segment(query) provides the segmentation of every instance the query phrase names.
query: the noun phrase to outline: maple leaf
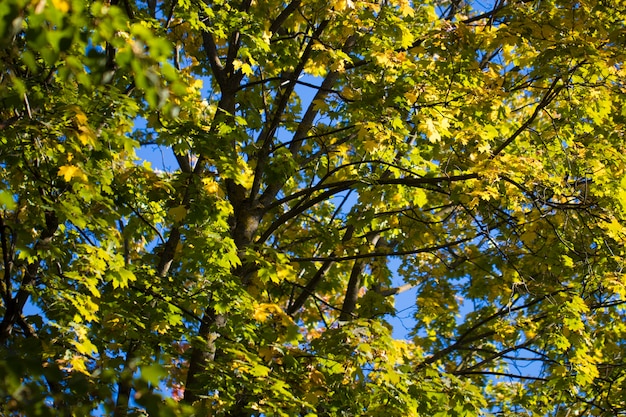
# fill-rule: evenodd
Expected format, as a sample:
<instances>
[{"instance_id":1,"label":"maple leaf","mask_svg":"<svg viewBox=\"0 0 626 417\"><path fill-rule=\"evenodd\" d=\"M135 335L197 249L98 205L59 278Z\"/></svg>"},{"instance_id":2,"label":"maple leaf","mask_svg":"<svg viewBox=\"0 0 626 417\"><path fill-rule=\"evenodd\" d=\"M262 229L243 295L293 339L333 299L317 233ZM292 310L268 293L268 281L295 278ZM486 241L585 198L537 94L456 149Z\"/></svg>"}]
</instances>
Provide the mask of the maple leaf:
<instances>
[{"instance_id":1,"label":"maple leaf","mask_svg":"<svg viewBox=\"0 0 626 417\"><path fill-rule=\"evenodd\" d=\"M62 176L66 182L70 182L74 178L78 178L83 180L87 180L87 177L81 169L80 167L73 165L64 165L59 168L57 175Z\"/></svg>"}]
</instances>

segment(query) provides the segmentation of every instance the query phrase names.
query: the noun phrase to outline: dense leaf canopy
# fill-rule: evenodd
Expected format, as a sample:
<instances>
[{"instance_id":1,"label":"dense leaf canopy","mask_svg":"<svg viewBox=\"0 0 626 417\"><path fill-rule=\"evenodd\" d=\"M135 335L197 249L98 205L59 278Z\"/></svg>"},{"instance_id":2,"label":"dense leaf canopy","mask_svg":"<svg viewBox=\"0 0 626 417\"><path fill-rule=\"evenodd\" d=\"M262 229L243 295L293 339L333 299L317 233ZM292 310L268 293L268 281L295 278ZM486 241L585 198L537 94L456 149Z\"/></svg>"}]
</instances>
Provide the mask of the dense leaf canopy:
<instances>
[{"instance_id":1,"label":"dense leaf canopy","mask_svg":"<svg viewBox=\"0 0 626 417\"><path fill-rule=\"evenodd\" d=\"M494 1L322 0L2 0L0 12L0 414L7 416L67 415L252 416L607 416L626 415L625 245L626 241L626 4L620 0L500 0Z\"/></svg>"}]
</instances>

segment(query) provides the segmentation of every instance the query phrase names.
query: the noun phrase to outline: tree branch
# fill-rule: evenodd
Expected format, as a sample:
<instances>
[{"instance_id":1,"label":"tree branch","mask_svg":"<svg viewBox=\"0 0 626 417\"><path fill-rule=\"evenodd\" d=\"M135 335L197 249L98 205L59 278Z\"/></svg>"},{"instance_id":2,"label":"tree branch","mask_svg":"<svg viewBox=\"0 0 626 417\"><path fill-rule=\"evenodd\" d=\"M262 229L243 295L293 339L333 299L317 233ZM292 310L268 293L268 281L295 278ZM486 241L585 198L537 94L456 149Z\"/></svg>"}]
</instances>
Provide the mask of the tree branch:
<instances>
[{"instance_id":1,"label":"tree branch","mask_svg":"<svg viewBox=\"0 0 626 417\"><path fill-rule=\"evenodd\" d=\"M504 150L508 146L523 132L532 124L539 114L540 111L547 106L558 93L566 86L563 84L557 87L560 78L556 77L553 81L548 90L535 108L533 114L508 138L493 151L490 158L494 158Z\"/></svg>"},{"instance_id":2,"label":"tree branch","mask_svg":"<svg viewBox=\"0 0 626 417\"><path fill-rule=\"evenodd\" d=\"M277 33L289 16L295 12L301 3L301 0L294 0L288 4L274 20L271 24L269 29L271 33Z\"/></svg>"},{"instance_id":3,"label":"tree branch","mask_svg":"<svg viewBox=\"0 0 626 417\"><path fill-rule=\"evenodd\" d=\"M374 252L359 254L342 256L314 257L294 257L290 258L290 262L322 262L329 261L338 262L359 259L381 257L388 257L413 255L421 253L431 252L456 246L469 241L476 239L477 235L442 244L417 249L391 252Z\"/></svg>"},{"instance_id":4,"label":"tree branch","mask_svg":"<svg viewBox=\"0 0 626 417\"><path fill-rule=\"evenodd\" d=\"M461 371L459 372L451 372L455 375L486 375L499 376L518 379L528 380L532 380L546 382L550 380L545 378L540 377L536 377L525 375L520 375L502 372L484 371Z\"/></svg>"},{"instance_id":5,"label":"tree branch","mask_svg":"<svg viewBox=\"0 0 626 417\"><path fill-rule=\"evenodd\" d=\"M32 261L25 269L20 286L14 298L10 299L10 292L8 295L9 299L7 304L2 322L0 324L0 344L5 342L10 337L13 327L19 320L25 305L30 295L29 287L35 280L39 270L39 261ZM59 226L59 222L55 212L48 209L44 214L45 220L45 226L41 232L33 248L36 253L42 246L49 245Z\"/></svg>"},{"instance_id":6,"label":"tree branch","mask_svg":"<svg viewBox=\"0 0 626 417\"><path fill-rule=\"evenodd\" d=\"M310 295L313 295L316 287L321 281L325 275L330 269L334 261L330 260L326 260L323 264L316 272L314 275L304 287L303 290L297 298L287 309L287 314L292 315L302 307ZM352 238L354 227L349 226L346 230L342 239L343 243L347 242Z\"/></svg>"},{"instance_id":7,"label":"tree branch","mask_svg":"<svg viewBox=\"0 0 626 417\"><path fill-rule=\"evenodd\" d=\"M313 46L329 23L329 20L324 20L316 28L302 54L296 67L289 77L285 90L278 97L276 106L269 124L263 128L256 142L260 149L256 156L256 164L253 182L250 192L250 199L256 199L261 185L262 179L268 159L274 134L279 125L285 109L294 90L296 85L296 81L301 74L313 51Z\"/></svg>"}]
</instances>

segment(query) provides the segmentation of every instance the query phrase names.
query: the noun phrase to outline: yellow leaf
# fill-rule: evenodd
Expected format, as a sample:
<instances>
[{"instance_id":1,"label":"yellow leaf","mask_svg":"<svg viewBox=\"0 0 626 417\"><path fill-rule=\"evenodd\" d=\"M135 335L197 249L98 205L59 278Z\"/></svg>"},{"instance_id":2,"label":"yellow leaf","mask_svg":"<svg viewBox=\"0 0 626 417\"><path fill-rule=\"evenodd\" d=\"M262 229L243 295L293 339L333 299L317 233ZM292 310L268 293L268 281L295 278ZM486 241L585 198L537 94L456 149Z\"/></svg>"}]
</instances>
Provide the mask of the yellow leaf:
<instances>
[{"instance_id":1,"label":"yellow leaf","mask_svg":"<svg viewBox=\"0 0 626 417\"><path fill-rule=\"evenodd\" d=\"M563 262L563 265L567 267L573 267L574 265L573 259L570 257L566 255L562 255L561 258Z\"/></svg>"},{"instance_id":2,"label":"yellow leaf","mask_svg":"<svg viewBox=\"0 0 626 417\"><path fill-rule=\"evenodd\" d=\"M372 152L376 151L379 147L379 143L376 140L368 139L369 140L365 140L363 144L366 151L368 152Z\"/></svg>"},{"instance_id":3,"label":"yellow leaf","mask_svg":"<svg viewBox=\"0 0 626 417\"><path fill-rule=\"evenodd\" d=\"M336 11L339 12L343 11L347 9L354 9L354 2L350 0L339 0L331 3L331 7Z\"/></svg>"},{"instance_id":4,"label":"yellow leaf","mask_svg":"<svg viewBox=\"0 0 626 417\"><path fill-rule=\"evenodd\" d=\"M90 375L90 374L87 369L85 363L85 358L79 355L74 355L70 361L70 363L72 370L77 371L86 375Z\"/></svg>"},{"instance_id":5,"label":"yellow leaf","mask_svg":"<svg viewBox=\"0 0 626 417\"><path fill-rule=\"evenodd\" d=\"M257 364L247 369L248 373L249 373L254 376L259 377L264 377L270 374L271 369L263 365Z\"/></svg>"},{"instance_id":6,"label":"yellow leaf","mask_svg":"<svg viewBox=\"0 0 626 417\"><path fill-rule=\"evenodd\" d=\"M76 349L79 353L86 354L91 354L95 352L97 352L97 348L88 338L84 338L79 342L75 342L73 343Z\"/></svg>"},{"instance_id":7,"label":"yellow leaf","mask_svg":"<svg viewBox=\"0 0 626 417\"><path fill-rule=\"evenodd\" d=\"M196 92L201 90L204 84L202 79L197 79L192 83L191 83L187 90L189 92L188 93L192 94Z\"/></svg>"},{"instance_id":8,"label":"yellow leaf","mask_svg":"<svg viewBox=\"0 0 626 417\"><path fill-rule=\"evenodd\" d=\"M414 15L415 11L411 6L411 3L408 1L402 1L399 6L399 9L403 17L412 16Z\"/></svg>"},{"instance_id":9,"label":"yellow leaf","mask_svg":"<svg viewBox=\"0 0 626 417\"><path fill-rule=\"evenodd\" d=\"M479 153L488 153L491 149L491 145L488 143L486 142L479 145L477 149Z\"/></svg>"},{"instance_id":10,"label":"yellow leaf","mask_svg":"<svg viewBox=\"0 0 626 417\"><path fill-rule=\"evenodd\" d=\"M441 140L441 136L435 125L435 122L430 118L429 118L425 120L424 125L425 130L429 141L433 143L438 142Z\"/></svg>"},{"instance_id":11,"label":"yellow leaf","mask_svg":"<svg viewBox=\"0 0 626 417\"><path fill-rule=\"evenodd\" d=\"M253 315L253 319L258 322L264 322L266 321L268 316L269 316L269 312L267 310L260 308L256 308L255 311Z\"/></svg>"},{"instance_id":12,"label":"yellow leaf","mask_svg":"<svg viewBox=\"0 0 626 417\"><path fill-rule=\"evenodd\" d=\"M59 168L57 176L63 176L65 181L69 182L72 178L77 177L86 181L87 177L86 176L79 167L72 165L64 165Z\"/></svg>"},{"instance_id":13,"label":"yellow leaf","mask_svg":"<svg viewBox=\"0 0 626 417\"><path fill-rule=\"evenodd\" d=\"M91 341L87 333L87 328L84 326L74 326L74 332L76 333L78 340L72 340L71 342L79 353L84 354L90 355L99 352L97 348Z\"/></svg>"},{"instance_id":14,"label":"yellow leaf","mask_svg":"<svg viewBox=\"0 0 626 417\"><path fill-rule=\"evenodd\" d=\"M401 27L401 46L405 48L406 48L410 47L413 43L415 38L413 34L407 28L403 27ZM413 10L410 6L405 9L406 13L411 13L412 15Z\"/></svg>"},{"instance_id":15,"label":"yellow leaf","mask_svg":"<svg viewBox=\"0 0 626 417\"><path fill-rule=\"evenodd\" d=\"M202 180L204 187L203 187L207 193L212 194L217 194L219 191L219 184L215 181L214 180L209 178L206 178Z\"/></svg>"},{"instance_id":16,"label":"yellow leaf","mask_svg":"<svg viewBox=\"0 0 626 417\"><path fill-rule=\"evenodd\" d=\"M417 206L418 207L423 207L427 202L427 195L425 191L419 188L415 188L417 189L412 190L412 194L413 204Z\"/></svg>"},{"instance_id":17,"label":"yellow leaf","mask_svg":"<svg viewBox=\"0 0 626 417\"><path fill-rule=\"evenodd\" d=\"M65 0L52 0L52 3L54 7L64 13L68 12L70 8L70 4L69 1Z\"/></svg>"},{"instance_id":18,"label":"yellow leaf","mask_svg":"<svg viewBox=\"0 0 626 417\"><path fill-rule=\"evenodd\" d=\"M255 311L253 314L253 320L260 322L265 322L271 314L276 314L281 315L285 313L282 310L278 305L270 303L262 303L255 307Z\"/></svg>"},{"instance_id":19,"label":"yellow leaf","mask_svg":"<svg viewBox=\"0 0 626 417\"><path fill-rule=\"evenodd\" d=\"M84 126L80 128L78 136L79 141L84 145L90 145L94 146L96 143L96 136L92 129L87 126Z\"/></svg>"},{"instance_id":20,"label":"yellow leaf","mask_svg":"<svg viewBox=\"0 0 626 417\"><path fill-rule=\"evenodd\" d=\"M600 226L605 230L608 236L617 239L621 239L626 233L626 229L616 218L612 218L611 222L600 222Z\"/></svg>"},{"instance_id":21,"label":"yellow leaf","mask_svg":"<svg viewBox=\"0 0 626 417\"><path fill-rule=\"evenodd\" d=\"M253 75L254 73L254 72L251 66L247 63L243 63L241 67L241 70L244 75L249 76Z\"/></svg>"},{"instance_id":22,"label":"yellow leaf","mask_svg":"<svg viewBox=\"0 0 626 417\"><path fill-rule=\"evenodd\" d=\"M250 64L244 62L240 60L234 60L233 63L233 68L237 71L241 70L240 71L245 75L249 76L254 74L254 72Z\"/></svg>"},{"instance_id":23,"label":"yellow leaf","mask_svg":"<svg viewBox=\"0 0 626 417\"><path fill-rule=\"evenodd\" d=\"M296 273L295 269L289 265L280 265L280 264L276 266L276 274L270 277L271 280L276 283L279 283L283 281L288 278L295 277Z\"/></svg>"},{"instance_id":24,"label":"yellow leaf","mask_svg":"<svg viewBox=\"0 0 626 417\"><path fill-rule=\"evenodd\" d=\"M270 31L264 30L261 36L265 43L270 44L272 35L272 32Z\"/></svg>"},{"instance_id":25,"label":"yellow leaf","mask_svg":"<svg viewBox=\"0 0 626 417\"><path fill-rule=\"evenodd\" d=\"M418 98L418 94L414 92L408 91L405 93L404 94L404 98L407 100L408 104L412 105L416 102Z\"/></svg>"},{"instance_id":26,"label":"yellow leaf","mask_svg":"<svg viewBox=\"0 0 626 417\"><path fill-rule=\"evenodd\" d=\"M137 280L133 272L126 269L119 269L112 274L112 284L114 289L121 288L128 288L128 283Z\"/></svg>"},{"instance_id":27,"label":"yellow leaf","mask_svg":"<svg viewBox=\"0 0 626 417\"><path fill-rule=\"evenodd\" d=\"M626 177L625 175L620 182L620 186L618 190L617 191L617 199L621 206L623 212L626 212Z\"/></svg>"},{"instance_id":28,"label":"yellow leaf","mask_svg":"<svg viewBox=\"0 0 626 417\"><path fill-rule=\"evenodd\" d=\"M76 121L79 126L83 126L87 124L87 117L82 111L78 110L76 113L75 117Z\"/></svg>"},{"instance_id":29,"label":"yellow leaf","mask_svg":"<svg viewBox=\"0 0 626 417\"><path fill-rule=\"evenodd\" d=\"M389 65L390 67L391 62L389 58L388 54L380 52L376 52L372 53L372 56L377 65L382 66L384 67Z\"/></svg>"}]
</instances>

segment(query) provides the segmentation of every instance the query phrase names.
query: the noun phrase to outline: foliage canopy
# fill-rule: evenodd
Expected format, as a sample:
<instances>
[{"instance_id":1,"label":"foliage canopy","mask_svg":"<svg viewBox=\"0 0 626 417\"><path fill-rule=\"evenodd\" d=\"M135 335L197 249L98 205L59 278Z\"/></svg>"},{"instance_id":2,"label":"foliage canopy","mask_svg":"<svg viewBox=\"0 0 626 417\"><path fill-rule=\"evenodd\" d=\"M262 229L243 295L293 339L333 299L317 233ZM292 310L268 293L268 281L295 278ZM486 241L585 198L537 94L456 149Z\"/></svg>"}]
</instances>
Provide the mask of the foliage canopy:
<instances>
[{"instance_id":1,"label":"foliage canopy","mask_svg":"<svg viewBox=\"0 0 626 417\"><path fill-rule=\"evenodd\" d=\"M8 416L63 415L329 416L626 415L625 245L626 241L626 69L626 4L619 0L499 0L491 4L458 1L180 0L5 0L0 3L0 296L0 413ZM148 147L171 157L165 169L156 169L136 155ZM394 338L389 320L394 315L404 319L406 335ZM395 295L411 293L411 304L394 306Z\"/></svg>"}]
</instances>

